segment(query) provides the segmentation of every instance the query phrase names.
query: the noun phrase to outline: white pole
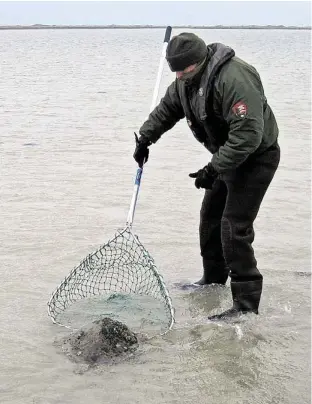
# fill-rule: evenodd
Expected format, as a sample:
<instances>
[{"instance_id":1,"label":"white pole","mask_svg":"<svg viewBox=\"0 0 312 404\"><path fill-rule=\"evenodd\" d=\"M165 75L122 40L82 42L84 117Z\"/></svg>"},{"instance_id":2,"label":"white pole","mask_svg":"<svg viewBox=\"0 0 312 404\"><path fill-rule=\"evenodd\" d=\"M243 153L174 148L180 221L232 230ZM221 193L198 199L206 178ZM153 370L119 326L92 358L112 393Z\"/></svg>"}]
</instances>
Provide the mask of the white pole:
<instances>
[{"instance_id":1,"label":"white pole","mask_svg":"<svg viewBox=\"0 0 312 404\"><path fill-rule=\"evenodd\" d=\"M172 28L171 26L167 26L165 34L163 46L159 65L157 77L155 85L151 104L150 108L150 112L156 107L160 84L165 60L166 52L167 47L170 39ZM135 210L136 205L143 171L143 168L138 168L137 170L134 188L127 219L127 227L131 227L133 222Z\"/></svg>"}]
</instances>

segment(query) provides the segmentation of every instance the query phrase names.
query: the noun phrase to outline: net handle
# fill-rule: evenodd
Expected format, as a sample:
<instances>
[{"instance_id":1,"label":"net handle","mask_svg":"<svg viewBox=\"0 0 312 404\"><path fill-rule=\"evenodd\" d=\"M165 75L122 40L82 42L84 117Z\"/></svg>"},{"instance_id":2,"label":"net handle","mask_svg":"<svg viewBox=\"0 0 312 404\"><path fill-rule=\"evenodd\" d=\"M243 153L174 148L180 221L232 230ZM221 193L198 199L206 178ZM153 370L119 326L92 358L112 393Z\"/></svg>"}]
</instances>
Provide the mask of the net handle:
<instances>
[{"instance_id":1,"label":"net handle","mask_svg":"<svg viewBox=\"0 0 312 404\"><path fill-rule=\"evenodd\" d=\"M156 107L160 84L165 61L166 51L171 35L172 27L167 25L166 29L163 44L162 51L159 64L158 72L153 94L152 100L150 108L150 113ZM142 176L143 171L143 167L137 169L135 180L134 188L129 211L126 224L127 224L127 227L131 227L133 222L136 205Z\"/></svg>"}]
</instances>

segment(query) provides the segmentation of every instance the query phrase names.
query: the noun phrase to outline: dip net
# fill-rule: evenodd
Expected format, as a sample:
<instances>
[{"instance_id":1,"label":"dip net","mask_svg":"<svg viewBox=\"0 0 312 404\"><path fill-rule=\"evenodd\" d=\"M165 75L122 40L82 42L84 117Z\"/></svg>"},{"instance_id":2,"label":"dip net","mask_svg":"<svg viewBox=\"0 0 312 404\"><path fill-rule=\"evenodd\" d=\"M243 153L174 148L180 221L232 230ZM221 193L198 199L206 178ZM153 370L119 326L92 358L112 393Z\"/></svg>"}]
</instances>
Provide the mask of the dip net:
<instances>
[{"instance_id":1,"label":"dip net","mask_svg":"<svg viewBox=\"0 0 312 404\"><path fill-rule=\"evenodd\" d=\"M70 328L76 329L83 326L87 323L106 317L114 318L127 324L131 329L149 334L165 334L172 326L174 322L174 311L170 297L162 276L158 272L153 259L133 232L127 227L123 230L117 232L114 238L89 255L76 267L68 275L55 290L48 304L48 313L54 323Z\"/></svg>"}]
</instances>

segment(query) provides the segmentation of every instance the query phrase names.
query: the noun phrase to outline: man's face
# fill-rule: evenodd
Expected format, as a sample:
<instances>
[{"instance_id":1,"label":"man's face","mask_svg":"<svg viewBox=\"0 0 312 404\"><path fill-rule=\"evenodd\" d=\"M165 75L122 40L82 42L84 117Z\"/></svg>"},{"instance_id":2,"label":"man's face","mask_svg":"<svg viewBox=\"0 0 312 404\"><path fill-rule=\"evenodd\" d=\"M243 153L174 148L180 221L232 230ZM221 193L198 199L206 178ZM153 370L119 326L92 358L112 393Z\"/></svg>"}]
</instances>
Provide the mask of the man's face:
<instances>
[{"instance_id":1,"label":"man's face","mask_svg":"<svg viewBox=\"0 0 312 404\"><path fill-rule=\"evenodd\" d=\"M194 65L191 65L186 68L182 71L178 71L176 72L176 76L178 79L182 79L183 81L183 77L184 78L186 74L191 72L196 68L197 64L192 64Z\"/></svg>"}]
</instances>

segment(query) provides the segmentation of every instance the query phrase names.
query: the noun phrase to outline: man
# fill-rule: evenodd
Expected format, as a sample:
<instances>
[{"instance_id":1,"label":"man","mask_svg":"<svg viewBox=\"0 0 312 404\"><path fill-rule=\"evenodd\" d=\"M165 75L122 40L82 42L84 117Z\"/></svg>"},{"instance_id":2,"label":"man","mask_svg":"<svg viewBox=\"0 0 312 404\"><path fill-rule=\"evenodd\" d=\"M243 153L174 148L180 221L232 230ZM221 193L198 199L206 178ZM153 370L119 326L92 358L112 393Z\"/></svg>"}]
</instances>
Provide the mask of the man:
<instances>
[{"instance_id":1,"label":"man","mask_svg":"<svg viewBox=\"0 0 312 404\"><path fill-rule=\"evenodd\" d=\"M267 102L259 74L254 67L235 56L234 50L220 43L207 44L193 33L181 33L170 40L167 49L166 58L171 70L176 73L176 79L168 88L165 95L139 130L140 136L137 140L134 158L141 167L147 161L149 153L148 147L174 126L180 119L185 118L196 139L204 145L212 154L212 159L207 165L189 176L195 179L195 187L206 189L200 214L200 245L203 262L203 276L196 284L201 285L216 283L224 286L230 274L233 307L220 314L208 318L213 319L230 319L252 311L257 314L262 291L262 276L258 269L252 246L254 235L253 223L256 218L263 198L279 164L280 150L277 142L278 128L273 112Z\"/></svg>"}]
</instances>

